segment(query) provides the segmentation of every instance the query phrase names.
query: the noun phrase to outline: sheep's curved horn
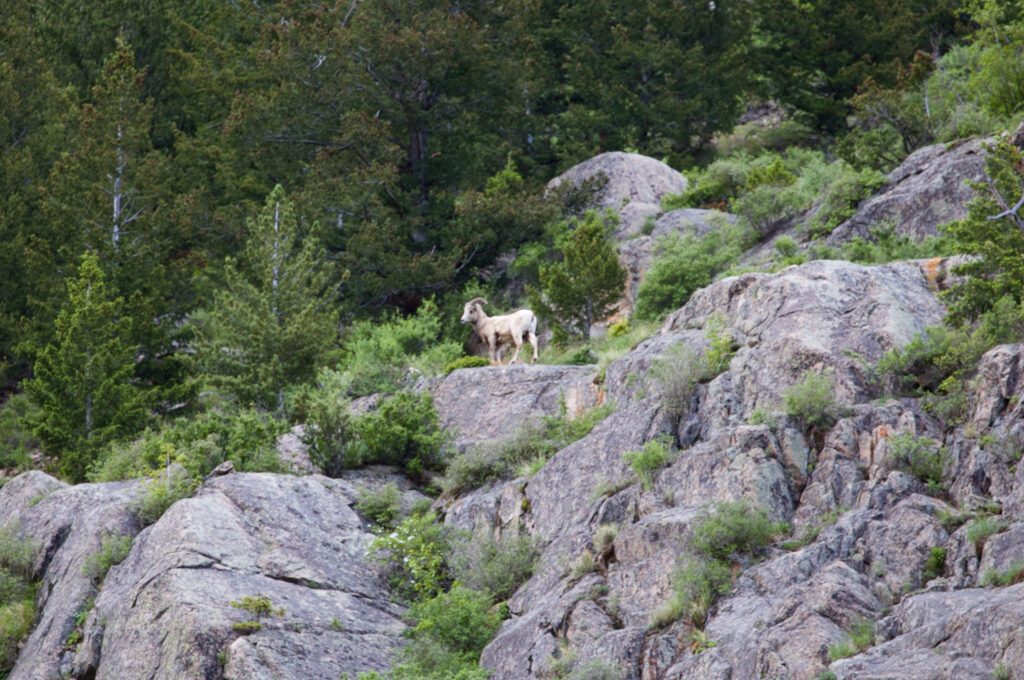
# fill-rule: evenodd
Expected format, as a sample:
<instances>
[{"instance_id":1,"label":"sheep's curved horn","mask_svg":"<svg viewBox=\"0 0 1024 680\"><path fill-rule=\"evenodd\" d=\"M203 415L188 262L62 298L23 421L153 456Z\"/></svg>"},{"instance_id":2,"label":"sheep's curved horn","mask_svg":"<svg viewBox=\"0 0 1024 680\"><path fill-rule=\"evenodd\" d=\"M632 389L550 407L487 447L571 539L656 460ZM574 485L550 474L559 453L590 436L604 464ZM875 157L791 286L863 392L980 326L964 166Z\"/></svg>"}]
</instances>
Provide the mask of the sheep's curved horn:
<instances>
[{"instance_id":1,"label":"sheep's curved horn","mask_svg":"<svg viewBox=\"0 0 1024 680\"><path fill-rule=\"evenodd\" d=\"M473 304L478 304L482 306L486 306L488 304L486 299L479 297L471 299L468 304L472 305Z\"/></svg>"}]
</instances>

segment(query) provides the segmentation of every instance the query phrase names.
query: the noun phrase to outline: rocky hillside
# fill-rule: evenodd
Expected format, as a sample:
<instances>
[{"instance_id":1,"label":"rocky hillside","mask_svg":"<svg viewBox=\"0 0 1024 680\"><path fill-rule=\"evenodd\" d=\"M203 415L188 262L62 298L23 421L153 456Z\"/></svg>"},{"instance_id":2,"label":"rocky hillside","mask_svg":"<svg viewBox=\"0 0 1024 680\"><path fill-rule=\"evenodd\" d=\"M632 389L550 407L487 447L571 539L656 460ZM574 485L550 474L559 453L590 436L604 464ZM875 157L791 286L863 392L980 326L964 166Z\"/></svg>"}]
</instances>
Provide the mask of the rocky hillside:
<instances>
[{"instance_id":1,"label":"rocky hillside","mask_svg":"<svg viewBox=\"0 0 1024 680\"><path fill-rule=\"evenodd\" d=\"M1024 467L1018 467L1024 435L1024 345L1002 345L985 354L966 398L966 417L956 424L941 421L916 398L882 398L874 368L882 355L943 320L941 260L899 262L875 267L823 259L773 272L726 277L699 291L652 336L606 366L524 366L463 369L424 383L459 453L505 441L544 416L574 416L603 405L612 412L584 437L563 447L534 474L444 495L433 504L447 526L482 536L531 536L540 553L531 576L508 600L508 616L480 659L495 679L614 677L640 679L1013 678L1024 665ZM379 468L347 472L342 478L237 472L227 463L145 528L138 509L146 482L67 485L38 471L22 474L0 488L0 526L12 526L33 545L32 576L39 582L36 625L20 650L10 680L167 678L334 678L388 668L408 628L380 565L370 554L371 524L355 510L360 488L397 483L406 507L423 498L403 476ZM615 153L592 164L612 171L603 202L624 209L621 253L637 281L650 261L651 240L664 233L709 230L728 215L691 209L661 214L660 197L686 187L685 179L655 161ZM945 152L919 151L891 176L889 185L835 233L853 235L887 211L918 236L963 207L959 196L918 220L902 217L948 177L937 164L956 163L970 177L978 149L969 143ZM702 612L686 611L680 595L709 519L732 506L772 524L768 544L727 554L727 579ZM99 576L90 566L112 537L128 537L125 559ZM808 376L823 376L829 388L802 410L786 402ZM672 454L641 472L628 455L655 440ZM916 455L940 461L929 477L916 466ZM289 437L288 456L302 456L297 440ZM580 168L565 177L576 182L594 168Z\"/></svg>"}]
</instances>

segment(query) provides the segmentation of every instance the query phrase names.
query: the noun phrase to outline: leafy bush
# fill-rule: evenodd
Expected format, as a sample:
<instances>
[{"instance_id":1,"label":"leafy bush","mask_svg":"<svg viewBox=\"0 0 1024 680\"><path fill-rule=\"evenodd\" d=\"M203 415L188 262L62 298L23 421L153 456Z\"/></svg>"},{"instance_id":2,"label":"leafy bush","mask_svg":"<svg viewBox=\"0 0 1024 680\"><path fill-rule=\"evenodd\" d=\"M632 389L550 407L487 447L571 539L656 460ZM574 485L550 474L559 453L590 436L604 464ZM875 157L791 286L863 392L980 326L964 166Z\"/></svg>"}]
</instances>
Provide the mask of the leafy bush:
<instances>
[{"instance_id":1,"label":"leafy bush","mask_svg":"<svg viewBox=\"0 0 1024 680\"><path fill-rule=\"evenodd\" d=\"M462 356L447 363L444 368L444 374L447 375L456 370L466 368L472 368L489 366L490 362L488 358L480 356Z\"/></svg>"},{"instance_id":2,"label":"leafy bush","mask_svg":"<svg viewBox=\"0 0 1024 680\"><path fill-rule=\"evenodd\" d=\"M654 248L654 259L638 288L634 316L642 320L653 320L684 305L695 291L710 284L716 275L724 271L738 260L739 256L750 240L745 228L727 223L724 217L712 232L700 237L689 234L682 236L668 236L658 241Z\"/></svg>"},{"instance_id":3,"label":"leafy bush","mask_svg":"<svg viewBox=\"0 0 1024 680\"><path fill-rule=\"evenodd\" d=\"M736 350L736 346L731 334L727 331L724 317L717 312L709 318L704 329L704 334L709 343L709 347L705 353L706 373L703 379L710 379L729 369L730 364Z\"/></svg>"},{"instance_id":4,"label":"leafy bush","mask_svg":"<svg viewBox=\"0 0 1024 680\"><path fill-rule=\"evenodd\" d=\"M563 676L565 680L624 680L627 676L627 672L619 666L614 665L602 659L591 659L591 660L575 665L567 675Z\"/></svg>"},{"instance_id":5,"label":"leafy bush","mask_svg":"<svg viewBox=\"0 0 1024 680\"><path fill-rule=\"evenodd\" d=\"M498 539L490 535L465 537L453 542L450 558L451 571L455 579L464 586L489 595L492 601L496 602L508 599L520 585L531 577L539 550L530 536L507 534Z\"/></svg>"},{"instance_id":6,"label":"leafy bush","mask_svg":"<svg viewBox=\"0 0 1024 680\"><path fill-rule=\"evenodd\" d=\"M947 554L946 548L942 547L933 547L930 551L927 559L925 563L922 575L922 583L925 583L944 574Z\"/></svg>"},{"instance_id":7,"label":"leafy bush","mask_svg":"<svg viewBox=\"0 0 1024 680\"><path fill-rule=\"evenodd\" d=\"M179 468L170 468L167 473L153 479L147 483L144 493L133 502L133 510L143 527L155 523L176 501L192 496L199 483Z\"/></svg>"},{"instance_id":8,"label":"leafy bush","mask_svg":"<svg viewBox=\"0 0 1024 680\"><path fill-rule=\"evenodd\" d=\"M867 238L855 237L843 245L836 258L866 264L882 264L899 260L921 259L951 254L948 242L938 237L929 237L921 241L917 241L905 235L897 234L892 224L883 224L872 227Z\"/></svg>"},{"instance_id":9,"label":"leafy bush","mask_svg":"<svg viewBox=\"0 0 1024 680\"><path fill-rule=\"evenodd\" d=\"M712 606L721 596L727 594L731 590L732 572L729 564L721 560L690 556L684 559L673 575L673 595L676 602L668 608L676 617L684 616L699 628L703 627ZM670 612L663 612L663 616Z\"/></svg>"},{"instance_id":10,"label":"leafy bush","mask_svg":"<svg viewBox=\"0 0 1024 680\"><path fill-rule=\"evenodd\" d=\"M670 453L665 442L659 438L646 442L641 450L624 453L622 457L625 462L630 465L639 478L645 491L650 491L653 485L655 471L667 465L671 459Z\"/></svg>"},{"instance_id":11,"label":"leafy bush","mask_svg":"<svg viewBox=\"0 0 1024 680\"><path fill-rule=\"evenodd\" d=\"M376 488L364 487L359 489L357 497L356 510L365 517L378 526L385 529L390 529L401 514L401 493L395 483L388 483Z\"/></svg>"},{"instance_id":12,"label":"leafy bush","mask_svg":"<svg viewBox=\"0 0 1024 680\"><path fill-rule=\"evenodd\" d=\"M128 535L106 534L102 537L100 549L87 557L82 570L83 575L96 583L101 583L111 567L121 562L127 557L133 542L133 537Z\"/></svg>"},{"instance_id":13,"label":"leafy bush","mask_svg":"<svg viewBox=\"0 0 1024 680\"><path fill-rule=\"evenodd\" d=\"M792 385L783 392L783 404L785 412L790 416L796 418L806 430L823 430L831 426L839 416L839 408L833 396L834 390L833 378L830 374L807 372L800 381Z\"/></svg>"},{"instance_id":14,"label":"leafy bush","mask_svg":"<svg viewBox=\"0 0 1024 680\"><path fill-rule=\"evenodd\" d=\"M868 168L857 170L844 162L838 163L839 173L828 183L815 212L807 221L806 228L812 236L823 236L832 232L836 227L854 214L859 203L887 183L886 177L876 169Z\"/></svg>"},{"instance_id":15,"label":"leafy bush","mask_svg":"<svg viewBox=\"0 0 1024 680\"><path fill-rule=\"evenodd\" d=\"M349 447L353 461L363 464L378 463L403 466L410 475L419 476L425 469L438 470L443 468L442 450L446 442L446 437L439 427L437 414L430 393L402 392L383 400L375 411L353 419L351 426L355 439Z\"/></svg>"},{"instance_id":16,"label":"leafy bush","mask_svg":"<svg viewBox=\"0 0 1024 680\"><path fill-rule=\"evenodd\" d=\"M935 494L943 492L943 472L946 460L946 451L930 439L917 437L910 433L901 433L888 438L888 448L893 460L898 467L910 472L928 486L929 493Z\"/></svg>"},{"instance_id":17,"label":"leafy bush","mask_svg":"<svg viewBox=\"0 0 1024 680\"><path fill-rule=\"evenodd\" d=\"M0 468L12 468L18 470L23 470L29 468L31 451L39 447L39 441L32 432L30 424L33 418L38 418L38 409L25 394L14 394L9 397L7 401L0 406Z\"/></svg>"},{"instance_id":18,"label":"leafy bush","mask_svg":"<svg viewBox=\"0 0 1024 680\"><path fill-rule=\"evenodd\" d=\"M348 447L354 434L348 396L350 381L346 374L325 367L318 372L315 385L304 385L289 392L287 400L289 414L292 420L304 424L302 439L308 450L311 461L328 477L339 477L344 469L356 466L355 453Z\"/></svg>"},{"instance_id":19,"label":"leafy bush","mask_svg":"<svg viewBox=\"0 0 1024 680\"><path fill-rule=\"evenodd\" d=\"M401 597L410 600L430 598L443 591L449 580L446 557L449 550L450 538L447 529L435 521L435 514L428 512L412 515L404 520L390 533L379 536L372 544L371 550L387 569L392 590Z\"/></svg>"},{"instance_id":20,"label":"leafy bush","mask_svg":"<svg viewBox=\"0 0 1024 680\"><path fill-rule=\"evenodd\" d=\"M712 512L705 510L696 521L693 527L692 547L701 554L723 560L731 560L742 555L756 555L773 540L774 536L789 530L785 523L773 523L763 509L753 507L746 501L717 503Z\"/></svg>"},{"instance_id":21,"label":"leafy bush","mask_svg":"<svg viewBox=\"0 0 1024 680\"><path fill-rule=\"evenodd\" d=\"M20 643L31 631L34 622L36 586L32 581L32 567L37 547L32 541L20 538L12 525L0 529L0 676L4 676L13 667L18 655Z\"/></svg>"},{"instance_id":22,"label":"leafy bush","mask_svg":"<svg viewBox=\"0 0 1024 680\"><path fill-rule=\"evenodd\" d=\"M862 652L870 647L874 642L874 624L870 620L860 619L854 623L846 641L829 647L829 658L833 661L853 656Z\"/></svg>"},{"instance_id":23,"label":"leafy bush","mask_svg":"<svg viewBox=\"0 0 1024 680\"><path fill-rule=\"evenodd\" d=\"M476 666L480 653L496 632L502 620L491 607L487 595L456 584L449 592L439 594L430 599L416 603L409 609L408 616L414 624L409 632L412 642L399 652L398 661L391 673L392 680L485 680L490 674Z\"/></svg>"},{"instance_id":24,"label":"leafy bush","mask_svg":"<svg viewBox=\"0 0 1024 680\"><path fill-rule=\"evenodd\" d=\"M194 478L202 478L222 462L230 459L239 471L280 471L282 466L276 450L276 439L287 430L287 424L268 415L251 409L224 412L208 411L194 417L177 419L159 430L147 430L134 441L109 447L89 475L92 481L112 481L146 476L174 464L180 465Z\"/></svg>"},{"instance_id":25,"label":"leafy bush","mask_svg":"<svg viewBox=\"0 0 1024 680\"><path fill-rule=\"evenodd\" d=\"M396 391L410 385L417 374L440 374L446 365L463 354L461 345L455 341L441 339L443 325L437 305L431 300L426 300L414 315L405 318L394 316L373 322L363 321L354 323L343 343L345 358L341 367L350 379L349 390L353 396Z\"/></svg>"}]
</instances>

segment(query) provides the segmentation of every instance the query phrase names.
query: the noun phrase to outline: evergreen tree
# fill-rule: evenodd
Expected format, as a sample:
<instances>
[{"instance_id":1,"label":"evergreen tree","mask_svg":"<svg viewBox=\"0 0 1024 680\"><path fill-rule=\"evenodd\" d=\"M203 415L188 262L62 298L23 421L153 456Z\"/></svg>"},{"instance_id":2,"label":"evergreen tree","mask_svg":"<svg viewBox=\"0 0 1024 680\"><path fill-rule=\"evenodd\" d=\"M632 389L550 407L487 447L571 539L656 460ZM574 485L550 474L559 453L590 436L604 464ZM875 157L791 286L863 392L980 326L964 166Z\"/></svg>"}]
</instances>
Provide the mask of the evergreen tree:
<instances>
[{"instance_id":1,"label":"evergreen tree","mask_svg":"<svg viewBox=\"0 0 1024 680\"><path fill-rule=\"evenodd\" d=\"M24 383L25 391L41 409L32 425L47 452L57 456L62 473L74 482L83 481L87 470L100 448L111 441L137 432L145 421L147 393L133 382L136 347L125 339L130 337L131 319L124 315L124 301L109 291L96 254L88 252L80 260L77 277L67 283L67 299L56 319L54 339L40 351L34 365L34 377Z\"/></svg>"},{"instance_id":2,"label":"evergreen tree","mask_svg":"<svg viewBox=\"0 0 1024 680\"><path fill-rule=\"evenodd\" d=\"M248 238L240 260L226 259L224 285L215 292L212 304L198 319L198 361L212 383L246 403L269 409L283 410L284 387L311 379L337 340L338 320L332 294L333 274L323 250L314 237L300 238L298 221L282 187L277 186L269 195L261 212L248 225Z\"/></svg>"},{"instance_id":3,"label":"evergreen tree","mask_svg":"<svg viewBox=\"0 0 1024 680\"><path fill-rule=\"evenodd\" d=\"M957 273L968 275L946 294L951 321L958 323L973 321L990 309L1003 297L1009 297L1016 303L1024 302L1024 216L1021 204L1024 199L1024 154L1004 138L991 151L986 162L987 181L974 184L977 195L969 205L968 215L963 219L952 223L945 228L955 250L976 257L957 268Z\"/></svg>"},{"instance_id":4,"label":"evergreen tree","mask_svg":"<svg viewBox=\"0 0 1024 680\"><path fill-rule=\"evenodd\" d=\"M535 293L533 303L540 312L557 323L556 336L573 336L589 338L590 328L594 323L607 317L623 294L626 275L626 271L619 262L616 248L610 237L617 220L610 213L601 214L590 211L569 231L559 239L556 245L562 260L540 267L540 279L543 295L539 298Z\"/></svg>"}]
</instances>

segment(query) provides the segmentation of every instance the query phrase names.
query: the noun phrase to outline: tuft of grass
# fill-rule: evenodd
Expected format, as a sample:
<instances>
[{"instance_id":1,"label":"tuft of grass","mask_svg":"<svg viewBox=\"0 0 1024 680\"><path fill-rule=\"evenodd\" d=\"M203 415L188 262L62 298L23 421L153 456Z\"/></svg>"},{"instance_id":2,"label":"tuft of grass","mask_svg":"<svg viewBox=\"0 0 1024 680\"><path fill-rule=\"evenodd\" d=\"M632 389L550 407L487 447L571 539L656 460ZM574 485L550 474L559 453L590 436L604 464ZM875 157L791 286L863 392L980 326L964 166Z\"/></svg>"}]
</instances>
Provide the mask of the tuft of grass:
<instances>
[{"instance_id":1,"label":"tuft of grass","mask_svg":"<svg viewBox=\"0 0 1024 680\"><path fill-rule=\"evenodd\" d=\"M339 618L336 617L332 619L330 625L331 629L336 632L341 632L345 630L345 628L342 622Z\"/></svg>"},{"instance_id":2,"label":"tuft of grass","mask_svg":"<svg viewBox=\"0 0 1024 680\"><path fill-rule=\"evenodd\" d=\"M909 472L926 484L930 495L937 495L944 492L943 473L946 464L947 454L945 449L929 439L917 437L911 433L900 433L889 438L888 445L891 456L897 467Z\"/></svg>"},{"instance_id":3,"label":"tuft of grass","mask_svg":"<svg viewBox=\"0 0 1024 680\"><path fill-rule=\"evenodd\" d=\"M592 572L597 568L597 563L592 552L588 549L584 549L579 556L573 563L570 569L569 575L571 580L575 581Z\"/></svg>"},{"instance_id":4,"label":"tuft of grass","mask_svg":"<svg viewBox=\"0 0 1024 680\"><path fill-rule=\"evenodd\" d=\"M846 640L829 648L829 657L831 661L835 661L853 656L862 652L871 647L874 642L874 623L867 619L861 618L853 624Z\"/></svg>"},{"instance_id":5,"label":"tuft of grass","mask_svg":"<svg viewBox=\"0 0 1024 680\"><path fill-rule=\"evenodd\" d=\"M602 524L597 529L594 536L593 541L594 548L598 555L604 557L612 552L614 545L614 541L617 536L619 530L619 526L615 524Z\"/></svg>"},{"instance_id":6,"label":"tuft of grass","mask_svg":"<svg viewBox=\"0 0 1024 680\"><path fill-rule=\"evenodd\" d=\"M1004 587L1024 582L1024 561L1018 561L1013 563L1002 571L993 569L986 571L981 580L981 585L984 587L994 586L995 587Z\"/></svg>"},{"instance_id":7,"label":"tuft of grass","mask_svg":"<svg viewBox=\"0 0 1024 680\"><path fill-rule=\"evenodd\" d=\"M87 557L82 569L82 574L95 583L101 583L110 569L124 560L130 551L133 541L133 537L128 535L107 534L102 537L100 549Z\"/></svg>"},{"instance_id":8,"label":"tuft of grass","mask_svg":"<svg viewBox=\"0 0 1024 680\"><path fill-rule=\"evenodd\" d=\"M154 524L175 502L191 496L197 487L198 483L182 470L173 470L167 475L162 475L151 480L147 485L144 493L133 503L133 510L143 526Z\"/></svg>"},{"instance_id":9,"label":"tuft of grass","mask_svg":"<svg viewBox=\"0 0 1024 680\"><path fill-rule=\"evenodd\" d=\"M448 375L456 370L466 368L473 368L489 366L491 362L487 358L480 356L463 356L448 362L444 367L443 371L444 375Z\"/></svg>"},{"instance_id":10,"label":"tuft of grass","mask_svg":"<svg viewBox=\"0 0 1024 680\"><path fill-rule=\"evenodd\" d=\"M795 551L814 542L820 534L822 530L834 524L843 513L847 512L848 508L840 506L829 511L823 515L815 525L806 527L800 537L791 539L783 542L779 547L785 550Z\"/></svg>"},{"instance_id":11,"label":"tuft of grass","mask_svg":"<svg viewBox=\"0 0 1024 680\"><path fill-rule=\"evenodd\" d=\"M741 555L756 555L770 544L774 537L789 530L788 524L771 522L765 509L752 507L747 501L735 501L718 503L712 512L704 511L693 527L693 534L691 544L695 550L704 555L721 560L730 560Z\"/></svg>"},{"instance_id":12,"label":"tuft of grass","mask_svg":"<svg viewBox=\"0 0 1024 680\"><path fill-rule=\"evenodd\" d=\"M985 543L991 536L1001 532L1005 529L1005 523L1000 519L985 515L972 520L967 526L965 530L965 535L968 541L974 545L976 550L976 554L980 555Z\"/></svg>"},{"instance_id":13,"label":"tuft of grass","mask_svg":"<svg viewBox=\"0 0 1024 680\"><path fill-rule=\"evenodd\" d=\"M659 438L646 442L641 450L624 453L622 457L625 462L629 464L640 480L645 491L650 491L653 485L655 472L666 465L672 460L672 456L665 441Z\"/></svg>"}]
</instances>

